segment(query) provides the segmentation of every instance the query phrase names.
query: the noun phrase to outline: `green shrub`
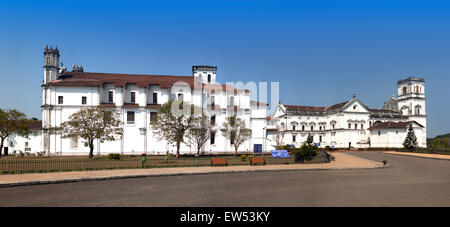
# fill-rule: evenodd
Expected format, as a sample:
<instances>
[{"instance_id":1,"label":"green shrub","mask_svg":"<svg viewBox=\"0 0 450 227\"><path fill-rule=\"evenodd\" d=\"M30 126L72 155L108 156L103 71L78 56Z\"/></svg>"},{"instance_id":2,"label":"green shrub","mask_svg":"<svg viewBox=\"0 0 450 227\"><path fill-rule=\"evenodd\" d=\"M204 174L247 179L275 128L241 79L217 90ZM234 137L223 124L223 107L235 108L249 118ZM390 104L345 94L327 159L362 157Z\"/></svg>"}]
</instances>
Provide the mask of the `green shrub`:
<instances>
[{"instance_id":1,"label":"green shrub","mask_svg":"<svg viewBox=\"0 0 450 227\"><path fill-rule=\"evenodd\" d=\"M113 160L120 160L121 159L121 155L117 153L112 153L108 154L108 159Z\"/></svg>"},{"instance_id":2,"label":"green shrub","mask_svg":"<svg viewBox=\"0 0 450 227\"><path fill-rule=\"evenodd\" d=\"M318 155L318 148L314 145L305 144L301 146L303 147L293 149L295 160L295 162L299 162L304 163L304 161L311 161L314 157Z\"/></svg>"},{"instance_id":3,"label":"green shrub","mask_svg":"<svg viewBox=\"0 0 450 227\"><path fill-rule=\"evenodd\" d=\"M241 161L246 161L247 157L246 155L241 155L240 158Z\"/></svg>"}]
</instances>

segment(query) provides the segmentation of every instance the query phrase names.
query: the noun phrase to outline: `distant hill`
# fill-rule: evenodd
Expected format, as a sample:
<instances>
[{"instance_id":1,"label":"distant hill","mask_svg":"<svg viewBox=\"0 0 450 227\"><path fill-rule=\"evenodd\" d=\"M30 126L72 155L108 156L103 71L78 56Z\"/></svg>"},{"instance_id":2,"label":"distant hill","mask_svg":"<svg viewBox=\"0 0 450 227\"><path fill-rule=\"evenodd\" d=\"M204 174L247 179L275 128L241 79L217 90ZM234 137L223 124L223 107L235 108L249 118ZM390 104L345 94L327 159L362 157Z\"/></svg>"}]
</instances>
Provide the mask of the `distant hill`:
<instances>
[{"instance_id":1,"label":"distant hill","mask_svg":"<svg viewBox=\"0 0 450 227\"><path fill-rule=\"evenodd\" d=\"M436 146L435 142L436 142L435 140L441 141L437 143L440 143L442 145L447 147L447 149L448 147L449 149L448 144L450 144L450 133L442 135L435 136L437 137L427 139L427 143L429 147L431 147ZM448 145L443 145L443 141L447 141L446 144Z\"/></svg>"},{"instance_id":2,"label":"distant hill","mask_svg":"<svg viewBox=\"0 0 450 227\"><path fill-rule=\"evenodd\" d=\"M436 136L435 138L432 139L445 139L450 140L450 133L443 135Z\"/></svg>"}]
</instances>

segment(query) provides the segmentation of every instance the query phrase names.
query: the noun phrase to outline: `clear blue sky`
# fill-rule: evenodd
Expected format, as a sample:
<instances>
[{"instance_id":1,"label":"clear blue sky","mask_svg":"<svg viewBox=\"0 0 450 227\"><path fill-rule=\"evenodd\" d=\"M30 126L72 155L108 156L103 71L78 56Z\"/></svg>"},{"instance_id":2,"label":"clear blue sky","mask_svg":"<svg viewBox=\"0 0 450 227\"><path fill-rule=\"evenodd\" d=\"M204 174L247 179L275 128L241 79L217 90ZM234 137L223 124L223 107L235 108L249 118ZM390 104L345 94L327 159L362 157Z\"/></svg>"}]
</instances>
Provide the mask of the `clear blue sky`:
<instances>
[{"instance_id":1,"label":"clear blue sky","mask_svg":"<svg viewBox=\"0 0 450 227\"><path fill-rule=\"evenodd\" d=\"M191 75L191 66L197 64L217 65L219 81L280 81L280 95L283 103L305 105L329 105L348 100L354 92L370 108L379 108L396 90L396 80L411 76L426 78L427 96L428 128L429 136L450 132L449 101L450 69L450 3L446 1L345 1L266 1L233 0L207 1L60 1L19 1L1 0L0 8L0 108L16 108L31 116L40 117L43 48L46 44L58 46L61 52L61 61L67 66L82 64L86 71L101 72Z\"/></svg>"}]
</instances>

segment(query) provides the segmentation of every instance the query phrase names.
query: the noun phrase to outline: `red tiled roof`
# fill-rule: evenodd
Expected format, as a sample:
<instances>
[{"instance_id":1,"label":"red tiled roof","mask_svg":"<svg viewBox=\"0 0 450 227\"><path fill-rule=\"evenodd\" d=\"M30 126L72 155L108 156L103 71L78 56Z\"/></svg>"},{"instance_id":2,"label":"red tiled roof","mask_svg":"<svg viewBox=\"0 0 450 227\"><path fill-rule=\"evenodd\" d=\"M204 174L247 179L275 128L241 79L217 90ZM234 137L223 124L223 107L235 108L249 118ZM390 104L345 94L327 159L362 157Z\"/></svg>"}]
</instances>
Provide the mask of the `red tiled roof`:
<instances>
[{"instance_id":1,"label":"red tiled roof","mask_svg":"<svg viewBox=\"0 0 450 227\"><path fill-rule=\"evenodd\" d=\"M320 112L325 111L325 107L306 106L302 106L288 105L284 105L287 109L287 111L311 111Z\"/></svg>"},{"instance_id":2,"label":"red tiled roof","mask_svg":"<svg viewBox=\"0 0 450 227\"><path fill-rule=\"evenodd\" d=\"M42 128L42 121L40 120L33 120L28 122L28 126L29 130L41 130Z\"/></svg>"},{"instance_id":3,"label":"red tiled roof","mask_svg":"<svg viewBox=\"0 0 450 227\"><path fill-rule=\"evenodd\" d=\"M87 72L67 72L59 77L59 79L48 83L48 85L57 86L71 86L94 87L100 86L106 84L112 84L116 86L124 86L128 84L134 84L139 87L147 87L151 85L157 85L163 88L171 88L174 84L179 83L188 84L193 90L195 81L193 76L181 76L159 75L130 74L105 73ZM203 89L220 90L224 90L234 92L234 90L239 91L235 88L224 84L203 84Z\"/></svg>"},{"instance_id":4,"label":"red tiled roof","mask_svg":"<svg viewBox=\"0 0 450 227\"><path fill-rule=\"evenodd\" d=\"M253 101L252 99L251 104L253 106L268 106L268 104L264 102Z\"/></svg>"},{"instance_id":5,"label":"red tiled roof","mask_svg":"<svg viewBox=\"0 0 450 227\"><path fill-rule=\"evenodd\" d=\"M134 84L140 87L146 87L150 85L158 85L162 88L170 88L174 84L178 82L188 83L193 89L194 85L194 78L191 76L179 76L157 75L126 74L104 73L78 72L67 72L60 76L60 79L48 83L49 85L58 86L100 86L104 84L112 84L116 86L124 86L128 84Z\"/></svg>"},{"instance_id":6,"label":"red tiled roof","mask_svg":"<svg viewBox=\"0 0 450 227\"><path fill-rule=\"evenodd\" d=\"M424 127L423 126L414 121L399 122L395 122L389 121L388 122L384 122L376 124L369 128L369 130L373 130L388 129L403 129L408 128L411 123L415 123L422 127Z\"/></svg>"},{"instance_id":7,"label":"red tiled roof","mask_svg":"<svg viewBox=\"0 0 450 227\"><path fill-rule=\"evenodd\" d=\"M317 106L306 106L288 105L284 105L287 109L287 111L302 111L317 112L321 112L334 110L342 108L349 102L347 101L348 102L344 102L329 106L325 107Z\"/></svg>"}]
</instances>

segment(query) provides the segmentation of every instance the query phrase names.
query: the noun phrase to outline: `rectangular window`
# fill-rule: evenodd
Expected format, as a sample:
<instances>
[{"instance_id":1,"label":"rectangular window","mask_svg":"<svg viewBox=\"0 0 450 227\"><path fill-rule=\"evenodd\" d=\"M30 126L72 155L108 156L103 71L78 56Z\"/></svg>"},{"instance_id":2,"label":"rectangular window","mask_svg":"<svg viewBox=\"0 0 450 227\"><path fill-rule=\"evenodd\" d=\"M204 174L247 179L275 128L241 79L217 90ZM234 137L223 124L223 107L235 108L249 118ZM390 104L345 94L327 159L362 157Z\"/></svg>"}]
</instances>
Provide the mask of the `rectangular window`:
<instances>
[{"instance_id":1,"label":"rectangular window","mask_svg":"<svg viewBox=\"0 0 450 227\"><path fill-rule=\"evenodd\" d=\"M210 144L215 144L215 132L211 132L210 139Z\"/></svg>"},{"instance_id":2,"label":"rectangular window","mask_svg":"<svg viewBox=\"0 0 450 227\"><path fill-rule=\"evenodd\" d=\"M361 129L364 129L364 124L361 124Z\"/></svg>"},{"instance_id":3,"label":"rectangular window","mask_svg":"<svg viewBox=\"0 0 450 227\"><path fill-rule=\"evenodd\" d=\"M86 96L83 96L82 99L82 105L86 105L87 101L87 100Z\"/></svg>"},{"instance_id":4,"label":"rectangular window","mask_svg":"<svg viewBox=\"0 0 450 227\"><path fill-rule=\"evenodd\" d=\"M215 96L211 96L211 106L214 106L215 104Z\"/></svg>"},{"instance_id":5,"label":"rectangular window","mask_svg":"<svg viewBox=\"0 0 450 227\"><path fill-rule=\"evenodd\" d=\"M25 147L28 147L29 143L27 142L25 142Z\"/></svg>"},{"instance_id":6,"label":"rectangular window","mask_svg":"<svg viewBox=\"0 0 450 227\"><path fill-rule=\"evenodd\" d=\"M348 127L348 129L351 129L351 124L349 122Z\"/></svg>"},{"instance_id":7,"label":"rectangular window","mask_svg":"<svg viewBox=\"0 0 450 227\"><path fill-rule=\"evenodd\" d=\"M137 102L136 101L135 92L131 92L131 98L130 102L133 103Z\"/></svg>"},{"instance_id":8,"label":"rectangular window","mask_svg":"<svg viewBox=\"0 0 450 227\"><path fill-rule=\"evenodd\" d=\"M108 101L109 103L113 103L113 91L109 91L108 96Z\"/></svg>"},{"instance_id":9,"label":"rectangular window","mask_svg":"<svg viewBox=\"0 0 450 227\"><path fill-rule=\"evenodd\" d=\"M292 138L294 143L295 141L296 143L296 136L294 134Z\"/></svg>"},{"instance_id":10,"label":"rectangular window","mask_svg":"<svg viewBox=\"0 0 450 227\"><path fill-rule=\"evenodd\" d=\"M63 104L63 96L58 96L58 104Z\"/></svg>"},{"instance_id":11,"label":"rectangular window","mask_svg":"<svg viewBox=\"0 0 450 227\"><path fill-rule=\"evenodd\" d=\"M355 126L355 130L358 129L358 125L357 124L353 125Z\"/></svg>"},{"instance_id":12,"label":"rectangular window","mask_svg":"<svg viewBox=\"0 0 450 227\"><path fill-rule=\"evenodd\" d=\"M234 98L232 95L229 100L231 100L229 102L229 106L232 107L234 106Z\"/></svg>"},{"instance_id":13,"label":"rectangular window","mask_svg":"<svg viewBox=\"0 0 450 227\"><path fill-rule=\"evenodd\" d=\"M311 126L311 131L314 131L314 126Z\"/></svg>"},{"instance_id":14,"label":"rectangular window","mask_svg":"<svg viewBox=\"0 0 450 227\"><path fill-rule=\"evenodd\" d=\"M150 112L150 121L151 121L155 120L157 116L157 112Z\"/></svg>"},{"instance_id":15,"label":"rectangular window","mask_svg":"<svg viewBox=\"0 0 450 227\"><path fill-rule=\"evenodd\" d=\"M134 124L135 122L135 112L133 111L127 111L127 124Z\"/></svg>"},{"instance_id":16,"label":"rectangular window","mask_svg":"<svg viewBox=\"0 0 450 227\"><path fill-rule=\"evenodd\" d=\"M183 94L178 94L178 101L182 102L183 100Z\"/></svg>"},{"instance_id":17,"label":"rectangular window","mask_svg":"<svg viewBox=\"0 0 450 227\"><path fill-rule=\"evenodd\" d=\"M319 142L322 143L322 136L319 136Z\"/></svg>"},{"instance_id":18,"label":"rectangular window","mask_svg":"<svg viewBox=\"0 0 450 227\"><path fill-rule=\"evenodd\" d=\"M158 103L157 97L158 97L157 93L153 93L153 103L156 104Z\"/></svg>"}]
</instances>

